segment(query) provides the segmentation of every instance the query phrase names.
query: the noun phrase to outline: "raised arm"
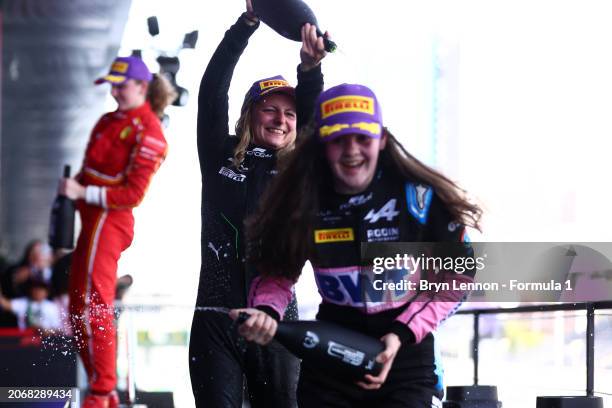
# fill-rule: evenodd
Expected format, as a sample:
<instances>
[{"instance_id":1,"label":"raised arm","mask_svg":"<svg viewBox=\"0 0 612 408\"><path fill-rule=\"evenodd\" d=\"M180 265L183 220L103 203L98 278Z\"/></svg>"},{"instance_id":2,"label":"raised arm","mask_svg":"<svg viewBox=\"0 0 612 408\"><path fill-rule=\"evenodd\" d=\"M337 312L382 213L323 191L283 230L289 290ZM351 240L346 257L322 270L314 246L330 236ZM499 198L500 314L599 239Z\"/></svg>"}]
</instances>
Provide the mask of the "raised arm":
<instances>
[{"instance_id":1,"label":"raised arm","mask_svg":"<svg viewBox=\"0 0 612 408\"><path fill-rule=\"evenodd\" d=\"M302 47L300 51L300 56L301 62L298 66L297 71L297 75L298 83L296 89L296 99L297 127L298 131L312 120L314 112L314 107L316 99L323 89L324 84L321 66L321 61L327 54L324 48L322 37L317 37L316 32L316 26L305 23L301 30L302 40Z\"/></svg>"},{"instance_id":2,"label":"raised arm","mask_svg":"<svg viewBox=\"0 0 612 408\"><path fill-rule=\"evenodd\" d=\"M241 55L248 44L248 40L259 25L259 20L247 11L231 26L218 46L209 62L201 81L198 100L197 139L199 159L202 166L211 150L216 150L222 144L229 133L228 124L228 92L235 67Z\"/></svg>"}]
</instances>

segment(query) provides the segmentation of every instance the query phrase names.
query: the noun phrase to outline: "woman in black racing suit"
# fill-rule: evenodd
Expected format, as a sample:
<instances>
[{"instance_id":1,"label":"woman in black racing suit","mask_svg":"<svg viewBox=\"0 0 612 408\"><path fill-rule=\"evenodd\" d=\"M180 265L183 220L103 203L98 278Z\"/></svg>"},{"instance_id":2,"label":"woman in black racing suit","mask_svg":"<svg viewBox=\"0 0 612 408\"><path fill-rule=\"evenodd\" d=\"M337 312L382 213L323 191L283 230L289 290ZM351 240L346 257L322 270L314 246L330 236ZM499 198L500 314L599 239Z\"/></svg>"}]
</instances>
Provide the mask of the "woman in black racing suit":
<instances>
[{"instance_id":1,"label":"woman in black racing suit","mask_svg":"<svg viewBox=\"0 0 612 408\"><path fill-rule=\"evenodd\" d=\"M247 0L247 10L226 33L211 59L201 81L198 102L197 140L202 180L202 210L201 252L202 260L196 306L192 323L189 354L190 377L197 407L241 407L243 394L243 376L246 376L250 402L252 407L294 407L299 362L282 347L273 343L266 347L241 342L231 326L231 319L225 314L208 309L212 307L233 308L246 306L248 289L255 272L245 261L243 239L243 220L257 208L260 195L275 173L276 157L293 148L297 129L311 118L314 101L323 88L323 78L319 62L325 55L322 39L316 36L315 27L306 23L302 29L301 63L297 69L298 85L294 90L281 75L256 81L246 95L236 127L236 136L229 135L228 125L228 92L234 69L251 36L260 24ZM286 319L297 319L297 307L294 299L285 314Z\"/></svg>"}]
</instances>

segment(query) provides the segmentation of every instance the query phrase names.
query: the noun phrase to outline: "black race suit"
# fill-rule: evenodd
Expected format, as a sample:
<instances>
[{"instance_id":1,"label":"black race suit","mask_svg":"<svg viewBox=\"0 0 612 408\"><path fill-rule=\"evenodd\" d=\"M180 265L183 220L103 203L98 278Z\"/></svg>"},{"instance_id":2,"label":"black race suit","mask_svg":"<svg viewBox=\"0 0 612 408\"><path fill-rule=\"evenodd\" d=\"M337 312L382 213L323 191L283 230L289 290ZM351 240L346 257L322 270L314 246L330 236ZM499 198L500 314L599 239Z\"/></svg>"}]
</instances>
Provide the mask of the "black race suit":
<instances>
[{"instance_id":1,"label":"black race suit","mask_svg":"<svg viewBox=\"0 0 612 408\"><path fill-rule=\"evenodd\" d=\"M243 220L256 209L261 194L275 172L275 151L257 146L249 146L245 159L239 169L232 166L230 161L239 138L230 136L228 128L228 91L235 66L257 26L250 27L240 18L226 33L210 61L201 81L198 102L197 142L202 179L202 208L201 253L202 261L196 307L245 308L247 301L247 292L255 273L244 261ZM230 329L231 321L227 314L196 309L192 323L189 354L190 374L197 407L240 407L242 402L243 373L246 377L251 405L255 407L295 407L295 391L300 362L277 344L264 348L239 340L235 330ZM298 85L296 89L296 109L298 117L298 128L311 117L314 101L324 86L320 66L306 72L298 71ZM294 300L283 318L297 319L297 307Z\"/></svg>"},{"instance_id":2,"label":"black race suit","mask_svg":"<svg viewBox=\"0 0 612 408\"><path fill-rule=\"evenodd\" d=\"M370 267L362 266L361 242L457 242L444 248L429 246L431 255L473 256L465 234L465 227L455 222L432 188L405 180L379 168L369 188L361 194L350 196L324 190L314 234L316 258L311 260L319 293L322 299L316 319L330 321L377 338L391 332L398 334L402 343L386 381L378 391L366 391L346 379L334 377L303 361L298 390L299 407L333 406L338 407L430 407L437 402L441 394L437 386L436 359L434 355L434 338L432 332L440 322L454 312L466 293L452 290L442 292L399 290L376 291L373 281L392 282L423 279L436 282L473 282L474 268L460 274L445 270L438 273L422 270L412 275L405 269L394 269L375 275ZM250 305L280 316L291 298L292 281L284 278L259 277L254 280Z\"/></svg>"}]
</instances>

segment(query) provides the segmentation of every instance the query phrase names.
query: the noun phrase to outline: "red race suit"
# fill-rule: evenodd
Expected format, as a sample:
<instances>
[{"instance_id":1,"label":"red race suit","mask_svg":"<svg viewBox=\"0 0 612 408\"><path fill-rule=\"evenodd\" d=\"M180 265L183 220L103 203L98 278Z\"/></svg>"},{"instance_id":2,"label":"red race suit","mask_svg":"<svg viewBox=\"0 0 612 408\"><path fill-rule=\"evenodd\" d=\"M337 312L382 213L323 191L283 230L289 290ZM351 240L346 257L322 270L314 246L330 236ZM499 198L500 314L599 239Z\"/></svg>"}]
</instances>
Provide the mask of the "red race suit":
<instances>
[{"instance_id":1,"label":"red race suit","mask_svg":"<svg viewBox=\"0 0 612 408\"><path fill-rule=\"evenodd\" d=\"M167 145L162 132L160 121L147 102L140 107L127 111L117 111L105 114L94 127L87 147L82 168L76 179L86 187L86 199L77 201L82 227L73 256L70 277L70 318L77 346L89 378L90 391L97 393L108 393L116 387L116 333L113 304L115 295L117 265L121 254L132 243L134 220L131 210L142 201L152 178L166 156Z\"/></svg>"}]
</instances>

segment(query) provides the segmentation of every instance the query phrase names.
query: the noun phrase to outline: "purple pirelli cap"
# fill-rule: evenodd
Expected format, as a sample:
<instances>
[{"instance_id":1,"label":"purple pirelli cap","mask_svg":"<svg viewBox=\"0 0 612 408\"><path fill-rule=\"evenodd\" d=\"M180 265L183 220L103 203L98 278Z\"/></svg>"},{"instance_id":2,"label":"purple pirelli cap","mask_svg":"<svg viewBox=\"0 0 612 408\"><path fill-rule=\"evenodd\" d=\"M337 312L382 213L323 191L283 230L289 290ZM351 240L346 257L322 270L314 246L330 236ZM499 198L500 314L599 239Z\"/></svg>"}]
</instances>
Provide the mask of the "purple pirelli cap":
<instances>
[{"instance_id":1,"label":"purple pirelli cap","mask_svg":"<svg viewBox=\"0 0 612 408\"><path fill-rule=\"evenodd\" d=\"M362 134L374 138L380 138L382 134L382 113L376 96L372 90L365 86L356 84L341 84L321 93L317 100L315 116L320 140L326 142L346 134Z\"/></svg>"},{"instance_id":2,"label":"purple pirelli cap","mask_svg":"<svg viewBox=\"0 0 612 408\"><path fill-rule=\"evenodd\" d=\"M112 85L118 85L122 84L129 79L141 80L149 82L153 77L146 65L139 57L131 56L129 57L119 57L115 59L108 74L96 80L95 84L101 84L106 82Z\"/></svg>"},{"instance_id":3,"label":"purple pirelli cap","mask_svg":"<svg viewBox=\"0 0 612 408\"><path fill-rule=\"evenodd\" d=\"M273 77L262 79L255 81L249 90L248 97L254 102L256 102L266 95L279 92L287 94L295 99L295 90L283 76L278 75Z\"/></svg>"}]
</instances>

